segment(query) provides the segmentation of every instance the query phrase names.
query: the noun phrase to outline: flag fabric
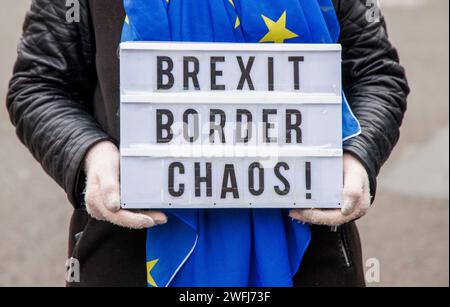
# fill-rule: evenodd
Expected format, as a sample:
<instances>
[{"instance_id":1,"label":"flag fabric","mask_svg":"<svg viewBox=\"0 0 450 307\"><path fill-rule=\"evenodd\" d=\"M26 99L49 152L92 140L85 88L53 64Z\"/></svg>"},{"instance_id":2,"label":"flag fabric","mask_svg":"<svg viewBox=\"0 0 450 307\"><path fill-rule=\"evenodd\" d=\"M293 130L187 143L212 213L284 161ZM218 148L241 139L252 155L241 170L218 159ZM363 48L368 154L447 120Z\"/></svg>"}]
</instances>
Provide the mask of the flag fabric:
<instances>
[{"instance_id":1,"label":"flag fabric","mask_svg":"<svg viewBox=\"0 0 450 307\"><path fill-rule=\"evenodd\" d=\"M292 286L292 278L299 268L304 253L308 246L311 234L308 226L292 221L288 216L288 210L274 209L248 209L200 210L167 210L168 224L148 229L146 247L148 287L171 286ZM282 43L336 43L339 36L340 26L331 0L128 0L124 0L124 7L127 15L123 26L122 41L169 41L214 42ZM360 127L343 94L343 141L360 133Z\"/></svg>"}]
</instances>

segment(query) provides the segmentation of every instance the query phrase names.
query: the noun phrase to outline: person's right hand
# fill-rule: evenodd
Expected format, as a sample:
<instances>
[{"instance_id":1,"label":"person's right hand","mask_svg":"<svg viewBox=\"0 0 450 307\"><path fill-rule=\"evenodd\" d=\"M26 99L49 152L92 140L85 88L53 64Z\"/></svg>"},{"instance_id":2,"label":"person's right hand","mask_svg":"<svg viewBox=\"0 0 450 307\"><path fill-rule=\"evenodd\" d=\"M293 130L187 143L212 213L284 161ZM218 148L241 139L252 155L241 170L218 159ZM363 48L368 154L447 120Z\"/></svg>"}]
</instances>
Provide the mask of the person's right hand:
<instances>
[{"instance_id":1,"label":"person's right hand","mask_svg":"<svg viewBox=\"0 0 450 307\"><path fill-rule=\"evenodd\" d=\"M119 151L115 145L108 141L103 141L93 146L88 152L84 162L84 166L87 177L85 197L86 207L89 214L95 219L102 221L106 221L119 226L132 229L143 229L166 223L168 218L164 213L157 211L133 211L121 210L120 203L119 165L120 157Z\"/></svg>"}]
</instances>

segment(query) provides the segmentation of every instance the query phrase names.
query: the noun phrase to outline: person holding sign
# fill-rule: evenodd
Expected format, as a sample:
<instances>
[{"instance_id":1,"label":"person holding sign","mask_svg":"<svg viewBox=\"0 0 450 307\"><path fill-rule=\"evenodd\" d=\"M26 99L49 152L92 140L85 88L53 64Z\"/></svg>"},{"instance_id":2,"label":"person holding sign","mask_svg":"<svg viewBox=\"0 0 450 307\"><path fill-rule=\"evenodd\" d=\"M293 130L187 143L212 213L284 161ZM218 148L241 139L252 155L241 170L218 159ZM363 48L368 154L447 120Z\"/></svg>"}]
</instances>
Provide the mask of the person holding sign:
<instances>
[{"instance_id":1,"label":"person holding sign","mask_svg":"<svg viewBox=\"0 0 450 307\"><path fill-rule=\"evenodd\" d=\"M65 19L66 7L62 1L34 0L24 26L24 32L8 94L7 106L19 137L56 182L64 188L74 209L70 232L69 255L79 261L81 266L80 282L71 286L364 286L360 242L354 220L366 215L376 191L376 176L397 142L409 91L404 71L400 65L397 53L389 41L383 17L378 23L366 18L371 8L366 6L365 1L295 0L141 0L128 1L80 0L80 23L68 23ZM276 43L341 43L343 50L343 89L350 106L361 126L361 133L356 136L353 114L344 102L344 182L342 210L297 209L289 211L278 209L265 209L161 211L129 211L120 208L119 159L119 62L116 52L120 41L166 41ZM161 73L160 90L171 87L170 62L167 58ZM241 68L242 86L252 87L249 77L250 63L237 60ZM188 71L188 86L203 86L195 78L195 71ZM218 78L208 85L216 90L224 90ZM214 76L220 77L219 58L209 64L216 65ZM182 168L180 164L172 166L179 172ZM302 65L300 59L291 65Z\"/></svg>"}]
</instances>

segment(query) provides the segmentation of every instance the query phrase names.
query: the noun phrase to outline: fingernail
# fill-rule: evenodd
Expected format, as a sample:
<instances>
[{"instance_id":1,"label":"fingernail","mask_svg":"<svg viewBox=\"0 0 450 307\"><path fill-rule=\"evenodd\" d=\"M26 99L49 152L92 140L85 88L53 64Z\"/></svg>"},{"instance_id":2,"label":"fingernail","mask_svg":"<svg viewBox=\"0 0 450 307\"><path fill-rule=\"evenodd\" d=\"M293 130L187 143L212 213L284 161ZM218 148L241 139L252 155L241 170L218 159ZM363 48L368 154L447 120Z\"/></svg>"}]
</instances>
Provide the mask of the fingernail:
<instances>
[{"instance_id":1,"label":"fingernail","mask_svg":"<svg viewBox=\"0 0 450 307\"><path fill-rule=\"evenodd\" d=\"M105 205L107 209L113 212L118 212L116 211L120 210L120 196L116 194L108 195Z\"/></svg>"},{"instance_id":2,"label":"fingernail","mask_svg":"<svg viewBox=\"0 0 450 307\"><path fill-rule=\"evenodd\" d=\"M349 209L345 208L341 208L343 209L341 211L342 215L347 216L351 213Z\"/></svg>"},{"instance_id":3,"label":"fingernail","mask_svg":"<svg viewBox=\"0 0 450 307\"><path fill-rule=\"evenodd\" d=\"M149 228L155 226L155 222L152 218L148 217L143 217L143 224L145 228Z\"/></svg>"},{"instance_id":4,"label":"fingernail","mask_svg":"<svg viewBox=\"0 0 450 307\"><path fill-rule=\"evenodd\" d=\"M165 218L154 218L153 220L156 225L161 225L167 223L167 219Z\"/></svg>"},{"instance_id":5,"label":"fingernail","mask_svg":"<svg viewBox=\"0 0 450 307\"><path fill-rule=\"evenodd\" d=\"M351 214L354 210L354 206L351 205L353 204L344 204L344 205L341 210L341 214L345 216L347 216Z\"/></svg>"}]
</instances>

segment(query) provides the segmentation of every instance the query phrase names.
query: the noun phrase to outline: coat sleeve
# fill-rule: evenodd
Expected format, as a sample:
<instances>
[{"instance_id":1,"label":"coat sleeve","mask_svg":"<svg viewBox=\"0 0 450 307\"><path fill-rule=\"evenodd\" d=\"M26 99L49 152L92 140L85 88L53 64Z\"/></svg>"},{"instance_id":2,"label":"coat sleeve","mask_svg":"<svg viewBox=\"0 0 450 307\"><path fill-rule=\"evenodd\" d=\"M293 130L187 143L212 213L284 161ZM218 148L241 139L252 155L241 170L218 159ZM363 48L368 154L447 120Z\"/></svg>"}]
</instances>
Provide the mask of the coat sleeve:
<instances>
[{"instance_id":1,"label":"coat sleeve","mask_svg":"<svg viewBox=\"0 0 450 307\"><path fill-rule=\"evenodd\" d=\"M390 155L399 138L399 131L407 106L407 98L409 91L404 69L399 63L398 53L389 40L384 19L380 11L380 19L375 21L370 13L377 7L369 5L363 0L345 1L337 3L337 9L341 27L340 42L343 48L343 78L344 90L354 113L361 123L362 134L344 143L344 151L352 154L362 162L369 175L372 196L375 196L377 183L376 178L382 166Z\"/></svg>"},{"instance_id":2,"label":"coat sleeve","mask_svg":"<svg viewBox=\"0 0 450 307\"><path fill-rule=\"evenodd\" d=\"M80 203L79 179L85 154L91 146L100 141L111 138L101 129L92 115L91 107L93 90L96 83L96 77L94 65L94 54L90 31L87 1L80 1L80 21L71 23L66 20L67 9L66 1L34 0L24 22L23 33L18 49L18 54L8 92L6 102L12 123L16 126L16 131L19 138L45 170L66 192L71 203L75 206Z\"/></svg>"}]
</instances>

